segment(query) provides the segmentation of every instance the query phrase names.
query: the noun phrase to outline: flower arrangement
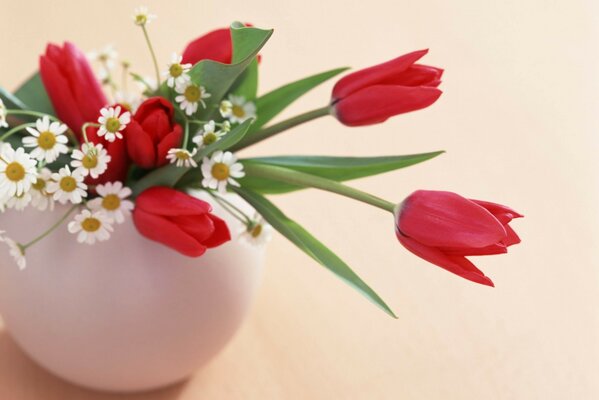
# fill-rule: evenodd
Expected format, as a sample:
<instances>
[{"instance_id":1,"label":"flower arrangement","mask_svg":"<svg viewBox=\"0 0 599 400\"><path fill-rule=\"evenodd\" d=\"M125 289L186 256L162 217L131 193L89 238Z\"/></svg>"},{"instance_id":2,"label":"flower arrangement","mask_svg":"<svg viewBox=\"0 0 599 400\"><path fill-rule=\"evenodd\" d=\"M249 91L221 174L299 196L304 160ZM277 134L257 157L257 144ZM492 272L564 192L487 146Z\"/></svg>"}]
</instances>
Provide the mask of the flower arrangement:
<instances>
[{"instance_id":1,"label":"flower arrangement","mask_svg":"<svg viewBox=\"0 0 599 400\"><path fill-rule=\"evenodd\" d=\"M468 199L452 192L418 190L398 204L348 186L341 182L396 170L434 158L443 152L377 157L284 156L238 159L237 152L296 126L329 115L348 127L382 124L391 117L431 106L440 96L442 69L417 63L428 51L416 51L349 74L337 81L325 106L273 124L273 119L309 90L345 72L347 68L337 68L301 79L258 97L257 82L261 59L259 53L273 32L236 22L229 28L215 30L189 43L182 54L173 54L167 63L160 63L153 49L148 28L155 17L140 7L133 16L146 41L156 74L153 79L132 72L130 63L122 62L122 84L114 77L117 55L112 48L85 55L69 41L62 46L49 44L39 63L39 72L13 93L0 89L0 210L34 208L42 212L54 211L55 203L68 206L55 223L26 243L19 243L0 230L0 240L6 244L19 267L25 269L27 250L57 229L69 229L77 242L90 245L110 239L111 233L130 217L141 235L190 257L198 257L232 239L227 223L212 213L212 205L191 195L190 190L204 190L229 213L243 223L245 238L259 246L269 239L272 228L387 312L394 315L390 308L346 263L265 197L311 187L339 194L378 208L393 215L397 239L406 249L423 259L473 282L493 286L493 282L466 257L506 253L508 247L521 241L510 225L511 220L523 216L511 208L490 202ZM258 212L249 216L226 199L229 191L238 194ZM127 87L131 79L141 86L139 95ZM98 63L99 73L95 75L91 62Z\"/></svg>"}]
</instances>

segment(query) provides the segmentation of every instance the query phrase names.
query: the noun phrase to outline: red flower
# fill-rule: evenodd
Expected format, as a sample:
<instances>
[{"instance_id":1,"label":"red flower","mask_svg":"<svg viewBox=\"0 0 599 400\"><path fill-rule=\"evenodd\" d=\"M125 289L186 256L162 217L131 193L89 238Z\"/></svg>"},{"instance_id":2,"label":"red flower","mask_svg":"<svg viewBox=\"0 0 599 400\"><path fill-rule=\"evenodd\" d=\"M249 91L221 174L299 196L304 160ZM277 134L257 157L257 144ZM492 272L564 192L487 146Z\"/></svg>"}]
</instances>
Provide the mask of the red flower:
<instances>
[{"instance_id":1,"label":"red flower","mask_svg":"<svg viewBox=\"0 0 599 400\"><path fill-rule=\"evenodd\" d=\"M339 121L348 126L360 126L380 123L395 115L417 110L430 106L439 98L443 92L436 87L441 83L442 69L414 63L429 51L421 50L404 55L385 63L358 71L346 76L337 82L333 89L332 96L332 104L335 115Z\"/></svg>"},{"instance_id":2,"label":"red flower","mask_svg":"<svg viewBox=\"0 0 599 400\"><path fill-rule=\"evenodd\" d=\"M133 212L133 220L139 232L144 236L174 249L182 254L192 257L199 257L209 248L216 247L230 240L230 232L225 222L210 213L212 207L208 203L175 190L165 187L153 187L141 193L136 200L136 206Z\"/></svg>"},{"instance_id":3,"label":"red flower","mask_svg":"<svg viewBox=\"0 0 599 400\"><path fill-rule=\"evenodd\" d=\"M452 192L418 190L405 199L396 212L396 235L403 246L416 255L432 263L469 280L494 287L493 282L471 263L465 256L488 255L506 253L509 246L520 242L519 237L508 224L514 218L523 217L519 213L505 206L488 202L466 199Z\"/></svg>"},{"instance_id":4,"label":"red flower","mask_svg":"<svg viewBox=\"0 0 599 400\"><path fill-rule=\"evenodd\" d=\"M232 60L233 48L232 43L231 32L229 28L220 28L212 31L190 42L185 49L182 55L182 63L188 63L195 64L205 59L211 60L226 64L230 64ZM253 25L249 23L244 24L249 27ZM260 61L260 55L257 60Z\"/></svg>"},{"instance_id":5,"label":"red flower","mask_svg":"<svg viewBox=\"0 0 599 400\"><path fill-rule=\"evenodd\" d=\"M81 138L81 127L86 122L95 122L99 114L100 109L107 104L107 100L84 54L71 43L65 42L63 48L53 44L48 44L44 55L40 56L40 72L43 83L59 119L68 125Z\"/></svg>"},{"instance_id":6,"label":"red flower","mask_svg":"<svg viewBox=\"0 0 599 400\"><path fill-rule=\"evenodd\" d=\"M166 156L169 149L180 146L183 135L182 127L174 122L174 110L172 104L167 100L161 97L152 97L142 103L133 117L126 129L127 145L127 149L129 156L135 164L147 169L158 167L164 165L168 162Z\"/></svg>"}]
</instances>

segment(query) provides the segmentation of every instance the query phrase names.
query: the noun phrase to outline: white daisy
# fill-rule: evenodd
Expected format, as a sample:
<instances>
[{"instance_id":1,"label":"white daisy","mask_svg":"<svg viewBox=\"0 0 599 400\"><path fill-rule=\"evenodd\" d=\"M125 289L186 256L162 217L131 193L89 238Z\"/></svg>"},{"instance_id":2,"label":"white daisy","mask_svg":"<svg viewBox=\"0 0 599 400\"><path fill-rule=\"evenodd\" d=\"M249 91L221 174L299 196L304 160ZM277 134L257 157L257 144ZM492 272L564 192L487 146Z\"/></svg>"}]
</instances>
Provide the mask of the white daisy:
<instances>
[{"instance_id":1,"label":"white daisy","mask_svg":"<svg viewBox=\"0 0 599 400\"><path fill-rule=\"evenodd\" d=\"M141 7L137 7L134 11L133 18L134 23L139 26L143 26L150 23L158 17L154 14L150 14L148 8L144 6L139 6Z\"/></svg>"},{"instance_id":2,"label":"white daisy","mask_svg":"<svg viewBox=\"0 0 599 400\"><path fill-rule=\"evenodd\" d=\"M250 118L254 118L256 115L256 107L254 103L250 101L246 101L245 96L236 96L231 94L228 98L231 105L230 107L223 107L222 102L220 107L222 116L228 119L233 123L241 123Z\"/></svg>"},{"instance_id":3,"label":"white daisy","mask_svg":"<svg viewBox=\"0 0 599 400\"><path fill-rule=\"evenodd\" d=\"M272 227L265 221L263 217L258 214L256 214L253 220L245 227L240 230L241 237L245 238L248 242L259 246L263 245L271 240L272 234Z\"/></svg>"},{"instance_id":4,"label":"white daisy","mask_svg":"<svg viewBox=\"0 0 599 400\"><path fill-rule=\"evenodd\" d=\"M3 102L1 98L0 101L0 128L8 128L9 126L6 120L7 111L6 107Z\"/></svg>"},{"instance_id":5,"label":"white daisy","mask_svg":"<svg viewBox=\"0 0 599 400\"><path fill-rule=\"evenodd\" d=\"M11 197L6 200L5 204L6 208L13 209L20 211L24 209L31 203L32 199L31 190L28 192L26 192L20 195L16 195Z\"/></svg>"},{"instance_id":6,"label":"white daisy","mask_svg":"<svg viewBox=\"0 0 599 400\"><path fill-rule=\"evenodd\" d=\"M89 175L94 179L96 179L107 170L107 164L111 161L111 157L101 144L83 143L80 150L77 149L73 150L71 157L72 157L71 166L80 172L84 177Z\"/></svg>"},{"instance_id":7,"label":"white daisy","mask_svg":"<svg viewBox=\"0 0 599 400\"><path fill-rule=\"evenodd\" d=\"M216 189L221 193L225 193L227 185L239 186L239 183L233 178L241 178L245 176L242 164L237 162L236 156L232 152L215 151L210 158L206 157L203 160L201 168L203 176L202 184L205 188Z\"/></svg>"},{"instance_id":8,"label":"white daisy","mask_svg":"<svg viewBox=\"0 0 599 400\"><path fill-rule=\"evenodd\" d=\"M216 131L216 126L214 121L210 121L204 125L202 130L200 130L196 136L192 140L200 149L213 143L217 141L227 133L223 131Z\"/></svg>"},{"instance_id":9,"label":"white daisy","mask_svg":"<svg viewBox=\"0 0 599 400\"><path fill-rule=\"evenodd\" d=\"M171 57L171 62L167 66L167 70L163 72L163 76L167 77L167 85L172 88L177 86L181 86L185 84L190 81L190 77L188 73L193 65L189 63L182 64L182 57L174 52Z\"/></svg>"},{"instance_id":10,"label":"white daisy","mask_svg":"<svg viewBox=\"0 0 599 400\"><path fill-rule=\"evenodd\" d=\"M4 243L8 246L10 255L11 255L17 264L20 270L26 269L26 263L25 252L22 246L18 243L5 235L5 231L0 231L0 242Z\"/></svg>"},{"instance_id":11,"label":"white daisy","mask_svg":"<svg viewBox=\"0 0 599 400\"><path fill-rule=\"evenodd\" d=\"M175 90L179 95L175 96L175 101L179 104L181 109L189 116L193 115L198 110L198 104L201 104L203 108L207 108L203 99L211 97L211 94L206 92L206 89L202 86L198 86L191 82L187 82L184 84L177 86Z\"/></svg>"},{"instance_id":12,"label":"white daisy","mask_svg":"<svg viewBox=\"0 0 599 400\"><path fill-rule=\"evenodd\" d=\"M90 210L84 209L68 224L68 231L73 234L78 233L77 240L80 243L94 244L97 241L104 241L110 238L110 234L113 230L112 224L112 220L102 211L91 212Z\"/></svg>"},{"instance_id":13,"label":"white daisy","mask_svg":"<svg viewBox=\"0 0 599 400\"><path fill-rule=\"evenodd\" d=\"M140 95L132 92L118 91L115 94L115 103L121 104L126 110L132 113L136 113L135 112L141 103L142 99Z\"/></svg>"},{"instance_id":14,"label":"white daisy","mask_svg":"<svg viewBox=\"0 0 599 400\"><path fill-rule=\"evenodd\" d=\"M76 169L72 173L67 165L60 169L58 173L53 173L51 177L52 179L47 185L47 192L53 194L53 199L60 202L61 204L65 204L69 201L74 204L82 203L83 197L87 197L87 185L83 183L84 177L80 169Z\"/></svg>"},{"instance_id":15,"label":"white daisy","mask_svg":"<svg viewBox=\"0 0 599 400\"><path fill-rule=\"evenodd\" d=\"M126 111L121 114L121 106L116 106L114 107L105 107L100 110L101 115L98 120L100 127L98 131L98 136L103 137L110 142L114 142L117 138L122 139L123 137L121 132L129 123L131 119L131 115L130 112Z\"/></svg>"},{"instance_id":16,"label":"white daisy","mask_svg":"<svg viewBox=\"0 0 599 400\"><path fill-rule=\"evenodd\" d=\"M118 53L112 44L107 44L103 49L99 50L93 50L87 54L87 58L91 61L97 61L102 63L104 67L110 70L114 68L114 67L118 58Z\"/></svg>"},{"instance_id":17,"label":"white daisy","mask_svg":"<svg viewBox=\"0 0 599 400\"><path fill-rule=\"evenodd\" d=\"M197 163L193 158L197 152L197 148L194 148L191 153L185 149L175 148L171 148L168 152L166 158L172 164L176 164L177 167L183 167L188 168L193 167L197 167Z\"/></svg>"},{"instance_id":18,"label":"white daisy","mask_svg":"<svg viewBox=\"0 0 599 400\"><path fill-rule=\"evenodd\" d=\"M20 147L15 150L8 144L0 147L0 193L4 194L6 199L13 196L19 196L30 190L32 184L36 182L37 177L36 160L32 159L30 155L25 152L24 148Z\"/></svg>"},{"instance_id":19,"label":"white daisy","mask_svg":"<svg viewBox=\"0 0 599 400\"><path fill-rule=\"evenodd\" d=\"M226 120L221 123L221 131L225 132L223 133L228 133L231 129L231 123L227 120Z\"/></svg>"},{"instance_id":20,"label":"white daisy","mask_svg":"<svg viewBox=\"0 0 599 400\"><path fill-rule=\"evenodd\" d=\"M219 110L224 119L230 116L232 112L233 105L230 101L226 100L222 100L219 106Z\"/></svg>"},{"instance_id":21,"label":"white daisy","mask_svg":"<svg viewBox=\"0 0 599 400\"><path fill-rule=\"evenodd\" d=\"M51 194L47 193L47 185L51 178L52 172L47 168L43 168L38 174L37 181L31 186L31 190L28 192L31 196L31 205L40 211L50 210L51 212L54 208L54 200Z\"/></svg>"},{"instance_id":22,"label":"white daisy","mask_svg":"<svg viewBox=\"0 0 599 400\"><path fill-rule=\"evenodd\" d=\"M24 146L34 148L30 153L31 157L41 161L43 160L47 163L51 163L55 161L59 155L68 153L68 147L66 146L68 139L65 134L68 128L66 125L59 122L50 122L49 116L44 116L43 118L37 119L35 128L29 127L26 128L31 136L24 137L22 140Z\"/></svg>"},{"instance_id":23,"label":"white daisy","mask_svg":"<svg viewBox=\"0 0 599 400\"><path fill-rule=\"evenodd\" d=\"M111 218L117 223L124 223L126 215L129 215L134 206L132 201L126 200L132 193L131 189L123 186L122 182L116 181L118 182L102 184L96 186L96 192L102 197L98 197L88 202L88 206L93 210L103 210L107 216Z\"/></svg>"}]
</instances>

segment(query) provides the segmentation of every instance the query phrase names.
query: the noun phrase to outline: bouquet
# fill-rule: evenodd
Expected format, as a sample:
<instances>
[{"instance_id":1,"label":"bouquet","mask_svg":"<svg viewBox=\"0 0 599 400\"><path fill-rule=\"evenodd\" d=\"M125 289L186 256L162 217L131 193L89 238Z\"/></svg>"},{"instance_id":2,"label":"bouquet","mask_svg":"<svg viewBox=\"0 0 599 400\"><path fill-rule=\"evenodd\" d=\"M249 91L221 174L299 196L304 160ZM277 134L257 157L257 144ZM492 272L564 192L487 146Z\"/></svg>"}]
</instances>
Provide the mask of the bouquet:
<instances>
[{"instance_id":1,"label":"bouquet","mask_svg":"<svg viewBox=\"0 0 599 400\"><path fill-rule=\"evenodd\" d=\"M260 96L257 87L262 48L273 32L235 21L229 28L215 30L189 43L181 54L175 54L166 62L155 55L148 29L155 17L142 7L135 12L134 21L143 33L155 71L154 79L135 73L129 63L121 62L121 78L115 76L116 55L112 47L86 56L73 43L49 44L39 60L39 71L13 93L0 89L0 210L33 208L43 212L53 211L56 202L68 206L55 223L23 244L12 239L9 232L0 231L0 240L7 245L19 268L26 268L27 250L59 228L73 233L73 245L88 245L107 240L118 226L131 218L140 235L190 257L198 257L232 239L227 223L212 213L211 204L189 194L201 189L244 225L243 236L258 247L268 240L273 228L315 260L394 317L392 310L345 262L271 202L267 197L309 188L332 192L380 209L393 217L397 239L406 249L425 260L473 282L493 286L493 282L466 257L506 253L508 247L521 241L509 223L522 215L508 207L486 201L474 200L446 191L417 190L397 204L351 187L342 182L392 171L432 159L443 152L376 157L280 156L238 159L238 152L294 127L322 117L333 117L348 128L382 123L394 116L428 107L439 99L442 69L418 63L428 50L414 51L386 62L345 75L334 84L330 98L322 101L322 106L285 120L272 122L284 109L310 90L347 70L340 67L295 81ZM243 197L256 211L255 215L246 214L227 199L228 191ZM137 93L130 87L136 82L142 88ZM94 73L91 62L97 63L98 74Z\"/></svg>"}]
</instances>

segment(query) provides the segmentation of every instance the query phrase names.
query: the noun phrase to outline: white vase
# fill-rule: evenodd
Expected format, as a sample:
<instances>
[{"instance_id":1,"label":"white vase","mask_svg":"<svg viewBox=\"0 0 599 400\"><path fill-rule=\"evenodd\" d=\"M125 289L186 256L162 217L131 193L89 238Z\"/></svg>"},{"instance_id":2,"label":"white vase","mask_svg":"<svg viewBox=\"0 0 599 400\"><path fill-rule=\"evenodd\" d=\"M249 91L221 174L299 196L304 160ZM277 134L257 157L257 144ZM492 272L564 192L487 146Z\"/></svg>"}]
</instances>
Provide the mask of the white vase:
<instances>
[{"instance_id":1,"label":"white vase","mask_svg":"<svg viewBox=\"0 0 599 400\"><path fill-rule=\"evenodd\" d=\"M215 214L227 221L234 239L220 247L209 250L201 258L187 258L160 244L150 241L139 235L130 219L116 227L110 240L92 245L78 244L74 235L68 233L65 225L27 251L27 269L20 271L9 255L6 246L0 246L0 313L10 334L25 352L35 361L53 373L71 382L94 389L113 391L140 391L162 387L185 379L207 362L222 349L241 325L261 279L264 261L264 249L238 238L242 225L217 205L213 205ZM19 212L9 211L0 216L0 229L16 240L26 242L46 229L64 213L66 207L58 207L53 213L30 210ZM231 195L228 199L249 213L253 212L250 205ZM206 194L196 194L206 200Z\"/></svg>"}]
</instances>

